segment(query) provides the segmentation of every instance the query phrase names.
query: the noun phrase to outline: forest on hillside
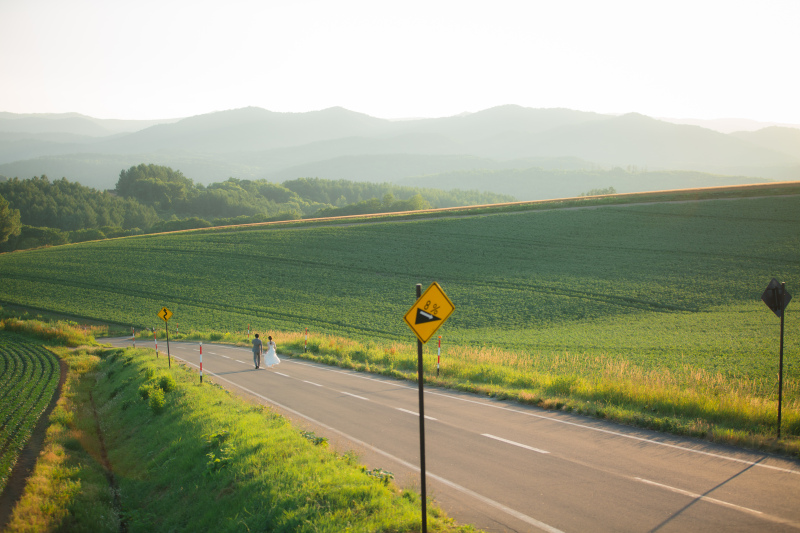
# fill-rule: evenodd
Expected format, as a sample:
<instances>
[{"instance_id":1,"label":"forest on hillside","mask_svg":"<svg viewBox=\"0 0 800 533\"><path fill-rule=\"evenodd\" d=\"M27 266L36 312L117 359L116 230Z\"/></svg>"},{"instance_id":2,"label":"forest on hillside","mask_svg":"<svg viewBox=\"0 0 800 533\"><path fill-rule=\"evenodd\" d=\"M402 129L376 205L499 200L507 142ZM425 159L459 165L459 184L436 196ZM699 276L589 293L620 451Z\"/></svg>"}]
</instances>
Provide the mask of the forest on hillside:
<instances>
[{"instance_id":1,"label":"forest on hillside","mask_svg":"<svg viewBox=\"0 0 800 533\"><path fill-rule=\"evenodd\" d=\"M52 181L45 175L22 180L17 178L0 181L0 202L5 208L0 211L0 226L7 229L0 233L0 252L139 234L238 224L371 213L404 211L514 201L511 196L475 191L443 190L399 186L387 183L381 184L312 178L297 178L280 184L262 180L231 179L207 185L197 183L170 167L142 163L122 171L114 190L100 191L63 179Z\"/></svg>"}]
</instances>

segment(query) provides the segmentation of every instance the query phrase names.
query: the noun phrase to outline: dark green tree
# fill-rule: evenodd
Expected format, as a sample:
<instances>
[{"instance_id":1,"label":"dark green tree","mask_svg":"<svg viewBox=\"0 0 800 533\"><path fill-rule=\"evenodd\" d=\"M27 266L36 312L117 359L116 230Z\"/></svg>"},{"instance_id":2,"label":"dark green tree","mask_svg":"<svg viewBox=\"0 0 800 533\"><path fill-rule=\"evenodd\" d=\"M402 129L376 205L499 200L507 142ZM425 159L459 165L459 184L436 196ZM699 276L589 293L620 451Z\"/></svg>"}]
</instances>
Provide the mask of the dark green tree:
<instances>
[{"instance_id":1,"label":"dark green tree","mask_svg":"<svg viewBox=\"0 0 800 533\"><path fill-rule=\"evenodd\" d=\"M0 196L0 243L6 242L10 236L20 235L21 230L20 213L18 209L12 209L9 203L5 199L4 197Z\"/></svg>"}]
</instances>

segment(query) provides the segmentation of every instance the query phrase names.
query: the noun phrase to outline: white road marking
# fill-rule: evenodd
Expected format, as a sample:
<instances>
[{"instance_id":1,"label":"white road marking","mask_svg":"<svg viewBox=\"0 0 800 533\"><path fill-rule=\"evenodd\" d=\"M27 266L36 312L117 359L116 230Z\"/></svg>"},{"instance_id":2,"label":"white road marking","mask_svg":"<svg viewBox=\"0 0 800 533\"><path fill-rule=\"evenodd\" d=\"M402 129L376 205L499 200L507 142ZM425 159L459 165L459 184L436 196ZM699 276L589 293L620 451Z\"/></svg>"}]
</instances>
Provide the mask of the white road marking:
<instances>
[{"instance_id":1,"label":"white road marking","mask_svg":"<svg viewBox=\"0 0 800 533\"><path fill-rule=\"evenodd\" d=\"M532 451L543 454L549 454L550 452L523 444L513 441L509 440L489 434L482 434L482 436L486 437L502 442Z\"/></svg>"},{"instance_id":2,"label":"white road marking","mask_svg":"<svg viewBox=\"0 0 800 533\"><path fill-rule=\"evenodd\" d=\"M419 413L401 408L396 408L394 409L404 412L418 417ZM437 419L426 415L425 416L424 418L429 420L438 421Z\"/></svg>"},{"instance_id":3,"label":"white road marking","mask_svg":"<svg viewBox=\"0 0 800 533\"><path fill-rule=\"evenodd\" d=\"M795 528L800 528L800 523L785 519L756 510L706 496L663 484L637 477L633 477L632 479L649 485L654 486L695 499L740 511L744 513L753 515L759 518L782 524L789 525Z\"/></svg>"},{"instance_id":4,"label":"white road marking","mask_svg":"<svg viewBox=\"0 0 800 533\"><path fill-rule=\"evenodd\" d=\"M343 394L359 399L367 401L371 401L369 399L364 397L360 396L344 391L339 391Z\"/></svg>"},{"instance_id":5,"label":"white road marking","mask_svg":"<svg viewBox=\"0 0 800 533\"><path fill-rule=\"evenodd\" d=\"M305 380L301 380L304 382L318 387L322 387L324 386L310 381Z\"/></svg>"},{"instance_id":6,"label":"white road marking","mask_svg":"<svg viewBox=\"0 0 800 533\"><path fill-rule=\"evenodd\" d=\"M274 373L278 375L280 375L288 378L292 376L289 376L289 375L279 372L275 371Z\"/></svg>"},{"instance_id":7,"label":"white road marking","mask_svg":"<svg viewBox=\"0 0 800 533\"><path fill-rule=\"evenodd\" d=\"M641 478L637 477L634 477L635 480L646 484L659 487L675 493L687 496L694 499L697 499L739 510L760 516L764 514L763 512L744 507L720 500L681 489Z\"/></svg>"}]
</instances>

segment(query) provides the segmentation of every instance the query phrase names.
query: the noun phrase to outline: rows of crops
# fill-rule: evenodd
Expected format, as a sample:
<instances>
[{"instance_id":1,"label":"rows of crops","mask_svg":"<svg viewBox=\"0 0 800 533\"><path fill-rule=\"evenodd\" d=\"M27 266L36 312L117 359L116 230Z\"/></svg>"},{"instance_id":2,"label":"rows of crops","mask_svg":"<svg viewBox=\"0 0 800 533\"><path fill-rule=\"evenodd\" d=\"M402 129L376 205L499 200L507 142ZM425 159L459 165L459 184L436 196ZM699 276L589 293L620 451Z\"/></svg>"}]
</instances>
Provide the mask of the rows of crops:
<instances>
[{"instance_id":1,"label":"rows of crops","mask_svg":"<svg viewBox=\"0 0 800 533\"><path fill-rule=\"evenodd\" d=\"M447 344L495 346L538 354L581 353L623 357L646 368L680 368L687 364L725 374L773 380L778 322L758 298L772 276L787 282L790 291L800 289L800 196L608 207L593 209L499 214L453 219L382 221L338 227L247 228L140 237L0 255L3 278L0 301L141 327L164 327L155 314L164 305L174 311L171 328L233 331L302 330L413 343L414 337L401 319L415 299L414 284L438 281L457 308L441 332ZM800 378L799 347L787 342L787 375ZM786 331L797 331L797 320L788 312Z\"/></svg>"},{"instance_id":2,"label":"rows of crops","mask_svg":"<svg viewBox=\"0 0 800 533\"><path fill-rule=\"evenodd\" d=\"M9 333L0 331L0 493L3 490L19 454L30 437L39 418L51 400L59 382L59 364L56 356L42 346Z\"/></svg>"}]
</instances>

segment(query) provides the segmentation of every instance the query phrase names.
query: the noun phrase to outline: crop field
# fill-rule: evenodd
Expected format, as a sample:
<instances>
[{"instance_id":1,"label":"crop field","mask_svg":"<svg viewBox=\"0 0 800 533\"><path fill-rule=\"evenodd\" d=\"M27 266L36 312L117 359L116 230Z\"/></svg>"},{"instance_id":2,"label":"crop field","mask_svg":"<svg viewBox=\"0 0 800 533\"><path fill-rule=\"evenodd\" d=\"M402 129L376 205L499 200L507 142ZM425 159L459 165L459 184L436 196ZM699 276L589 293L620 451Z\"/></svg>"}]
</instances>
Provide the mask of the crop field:
<instances>
[{"instance_id":1,"label":"crop field","mask_svg":"<svg viewBox=\"0 0 800 533\"><path fill-rule=\"evenodd\" d=\"M415 283L439 282L457 309L441 330L444 345L523 351L535 360L568 357L623 359L642 368L685 371L687 366L726 376L759 380L767 392L776 388L779 321L759 299L772 277L779 279L800 299L800 195L786 196L535 211L417 220L381 220L339 225L287 225L143 236L0 255L0 301L135 327L165 327L156 314L163 305L174 312L169 329L235 331L303 331L385 342L414 343L415 339L401 318L415 300ZM786 377L796 381L800 374L795 303L787 311Z\"/></svg>"},{"instance_id":2,"label":"crop field","mask_svg":"<svg viewBox=\"0 0 800 533\"><path fill-rule=\"evenodd\" d=\"M0 331L0 493L5 487L12 469L20 452L30 437L38 419L49 403L58 385L60 372L57 357L39 344L24 339L16 335Z\"/></svg>"}]
</instances>

